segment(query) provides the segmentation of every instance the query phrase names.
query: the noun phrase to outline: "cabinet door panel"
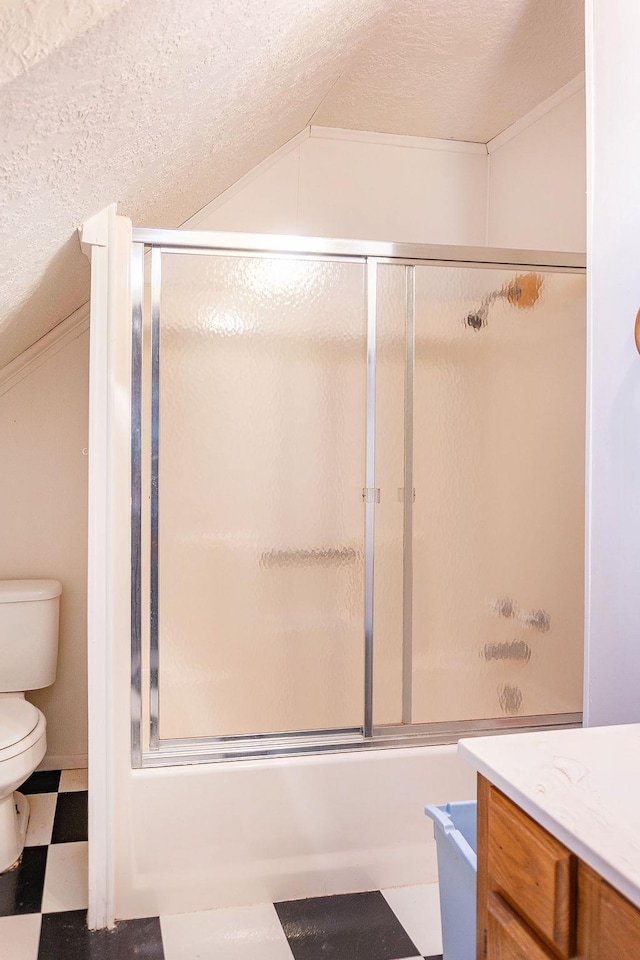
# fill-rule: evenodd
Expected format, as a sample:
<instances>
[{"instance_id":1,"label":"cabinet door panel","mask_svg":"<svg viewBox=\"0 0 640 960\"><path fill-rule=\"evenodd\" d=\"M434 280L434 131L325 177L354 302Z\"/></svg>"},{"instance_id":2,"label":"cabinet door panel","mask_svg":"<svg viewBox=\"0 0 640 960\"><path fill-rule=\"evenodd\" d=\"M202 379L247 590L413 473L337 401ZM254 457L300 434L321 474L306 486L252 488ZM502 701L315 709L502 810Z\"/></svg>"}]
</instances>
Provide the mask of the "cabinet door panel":
<instances>
[{"instance_id":1,"label":"cabinet door panel","mask_svg":"<svg viewBox=\"0 0 640 960\"><path fill-rule=\"evenodd\" d=\"M640 912L623 897L605 883L602 883L600 914L600 945L599 960L637 960L640 955Z\"/></svg>"},{"instance_id":2,"label":"cabinet door panel","mask_svg":"<svg viewBox=\"0 0 640 960\"><path fill-rule=\"evenodd\" d=\"M488 815L488 869L491 889L499 892L544 939L557 947L563 956L572 957L574 940L575 880L577 861L573 854L497 790L491 788Z\"/></svg>"},{"instance_id":3,"label":"cabinet door panel","mask_svg":"<svg viewBox=\"0 0 640 960\"><path fill-rule=\"evenodd\" d=\"M487 960L555 960L554 956L525 925L498 895L490 893L488 909L487 950Z\"/></svg>"},{"instance_id":4,"label":"cabinet door panel","mask_svg":"<svg viewBox=\"0 0 640 960\"><path fill-rule=\"evenodd\" d=\"M640 956L640 911L590 868L581 862L579 872L580 899L579 904L579 955L587 960L637 960Z\"/></svg>"}]
</instances>

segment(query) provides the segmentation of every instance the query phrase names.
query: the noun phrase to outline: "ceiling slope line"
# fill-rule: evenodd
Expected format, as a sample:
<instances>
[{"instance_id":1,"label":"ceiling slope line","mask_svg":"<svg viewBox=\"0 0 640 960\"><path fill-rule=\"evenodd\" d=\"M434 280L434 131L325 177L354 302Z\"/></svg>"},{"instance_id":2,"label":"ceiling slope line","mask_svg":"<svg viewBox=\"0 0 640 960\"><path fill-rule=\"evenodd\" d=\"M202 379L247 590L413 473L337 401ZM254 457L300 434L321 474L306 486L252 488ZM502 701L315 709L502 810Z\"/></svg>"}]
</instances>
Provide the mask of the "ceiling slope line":
<instances>
[{"instance_id":1,"label":"ceiling slope line","mask_svg":"<svg viewBox=\"0 0 640 960\"><path fill-rule=\"evenodd\" d=\"M441 151L487 155L487 145L480 142L415 136L411 135L398 134L334 127L328 127L312 124L310 128L310 138L315 139L324 139L350 141L392 146Z\"/></svg>"},{"instance_id":2,"label":"ceiling slope line","mask_svg":"<svg viewBox=\"0 0 640 960\"><path fill-rule=\"evenodd\" d=\"M320 100L311 114L308 123L310 129L317 114L348 72L362 52L373 39L383 30L386 23L386 16L379 15L379 23L372 30L367 39L363 40L351 53L345 64Z\"/></svg>"},{"instance_id":3,"label":"ceiling slope line","mask_svg":"<svg viewBox=\"0 0 640 960\"><path fill-rule=\"evenodd\" d=\"M0 397L8 392L66 346L76 339L89 329L90 304L87 302L58 324L42 337L3 367L0 371Z\"/></svg>"},{"instance_id":4,"label":"ceiling slope line","mask_svg":"<svg viewBox=\"0 0 640 960\"><path fill-rule=\"evenodd\" d=\"M533 125L561 104L585 88L585 73L582 72L554 93L487 142L486 147L489 154L494 152L526 129Z\"/></svg>"},{"instance_id":5,"label":"ceiling slope line","mask_svg":"<svg viewBox=\"0 0 640 960\"><path fill-rule=\"evenodd\" d=\"M347 72L348 66L345 66L341 71L317 104L309 118L308 125L310 129L313 124L313 119Z\"/></svg>"},{"instance_id":6,"label":"ceiling slope line","mask_svg":"<svg viewBox=\"0 0 640 960\"><path fill-rule=\"evenodd\" d=\"M306 140L310 137L310 128L307 124L299 133L289 140L242 176L216 197L181 224L179 229L197 229L198 225L207 219L209 215L218 209L224 204L267 171Z\"/></svg>"}]
</instances>

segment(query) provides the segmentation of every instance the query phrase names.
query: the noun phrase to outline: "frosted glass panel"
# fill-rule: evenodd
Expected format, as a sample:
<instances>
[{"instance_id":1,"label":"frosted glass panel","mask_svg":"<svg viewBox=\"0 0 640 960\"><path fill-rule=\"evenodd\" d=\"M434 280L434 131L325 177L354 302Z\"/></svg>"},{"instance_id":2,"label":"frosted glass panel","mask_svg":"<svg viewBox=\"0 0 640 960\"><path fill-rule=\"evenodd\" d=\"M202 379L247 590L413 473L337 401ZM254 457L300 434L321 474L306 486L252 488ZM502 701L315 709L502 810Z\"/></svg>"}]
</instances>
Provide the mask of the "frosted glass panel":
<instances>
[{"instance_id":1,"label":"frosted glass panel","mask_svg":"<svg viewBox=\"0 0 640 960\"><path fill-rule=\"evenodd\" d=\"M164 253L162 260L159 505L159 558L160 738L236 735L361 726L363 713L364 514L361 495L364 482L366 367L366 318L363 264Z\"/></svg>"},{"instance_id":2,"label":"frosted glass panel","mask_svg":"<svg viewBox=\"0 0 640 960\"><path fill-rule=\"evenodd\" d=\"M583 632L585 331L585 280L579 275L486 269L416 267L416 370L414 420L414 473L415 489L413 553L413 722L446 721L581 711Z\"/></svg>"}]
</instances>

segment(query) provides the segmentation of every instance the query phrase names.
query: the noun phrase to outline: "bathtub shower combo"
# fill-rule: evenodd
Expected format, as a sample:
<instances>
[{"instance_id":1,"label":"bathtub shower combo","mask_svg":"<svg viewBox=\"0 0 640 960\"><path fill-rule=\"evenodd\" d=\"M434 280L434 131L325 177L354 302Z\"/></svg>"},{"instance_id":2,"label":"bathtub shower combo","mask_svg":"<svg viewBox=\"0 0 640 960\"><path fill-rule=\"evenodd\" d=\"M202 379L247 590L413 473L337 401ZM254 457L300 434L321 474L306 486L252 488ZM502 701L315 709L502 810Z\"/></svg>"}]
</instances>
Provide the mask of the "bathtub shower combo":
<instances>
[{"instance_id":1,"label":"bathtub shower combo","mask_svg":"<svg viewBox=\"0 0 640 960\"><path fill-rule=\"evenodd\" d=\"M154 766L451 742L464 733L578 723L582 701L585 319L584 257L570 254L144 229L134 229L132 252L132 766Z\"/></svg>"}]
</instances>

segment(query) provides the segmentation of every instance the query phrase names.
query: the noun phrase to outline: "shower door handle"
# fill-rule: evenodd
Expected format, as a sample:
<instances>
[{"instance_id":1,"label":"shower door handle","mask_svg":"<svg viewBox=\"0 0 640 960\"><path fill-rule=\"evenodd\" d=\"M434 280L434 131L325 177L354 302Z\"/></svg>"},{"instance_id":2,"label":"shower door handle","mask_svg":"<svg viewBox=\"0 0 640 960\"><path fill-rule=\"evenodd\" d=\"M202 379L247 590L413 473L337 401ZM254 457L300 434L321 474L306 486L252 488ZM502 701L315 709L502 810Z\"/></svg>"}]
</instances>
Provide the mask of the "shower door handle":
<instances>
[{"instance_id":1,"label":"shower door handle","mask_svg":"<svg viewBox=\"0 0 640 960\"><path fill-rule=\"evenodd\" d=\"M306 548L274 550L263 552L260 556L260 566L280 566L301 565L335 563L340 565L346 562L355 562L358 556L358 552L354 547L343 546L345 547Z\"/></svg>"}]
</instances>

